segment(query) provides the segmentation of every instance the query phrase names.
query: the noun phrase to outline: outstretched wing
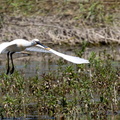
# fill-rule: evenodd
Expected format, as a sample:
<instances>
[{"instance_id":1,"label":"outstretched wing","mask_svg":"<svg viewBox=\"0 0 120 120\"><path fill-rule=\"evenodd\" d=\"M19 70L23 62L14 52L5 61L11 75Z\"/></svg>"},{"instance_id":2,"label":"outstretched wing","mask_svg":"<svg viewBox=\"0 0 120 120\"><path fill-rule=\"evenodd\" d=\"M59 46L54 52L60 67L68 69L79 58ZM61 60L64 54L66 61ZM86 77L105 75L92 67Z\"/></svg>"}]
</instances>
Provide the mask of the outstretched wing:
<instances>
[{"instance_id":1,"label":"outstretched wing","mask_svg":"<svg viewBox=\"0 0 120 120\"><path fill-rule=\"evenodd\" d=\"M10 44L9 42L5 42L5 43L0 44L0 53L7 53L9 51L14 51L14 49L18 46L15 44Z\"/></svg>"},{"instance_id":2,"label":"outstretched wing","mask_svg":"<svg viewBox=\"0 0 120 120\"><path fill-rule=\"evenodd\" d=\"M89 63L89 61L85 59L79 57L67 55L56 51L52 49L49 50L49 51L61 57L70 62L77 64Z\"/></svg>"},{"instance_id":3,"label":"outstretched wing","mask_svg":"<svg viewBox=\"0 0 120 120\"><path fill-rule=\"evenodd\" d=\"M33 46L25 49L25 51L29 51L38 52L49 53L53 53L45 49L41 48L37 45L35 46Z\"/></svg>"},{"instance_id":4,"label":"outstretched wing","mask_svg":"<svg viewBox=\"0 0 120 120\"><path fill-rule=\"evenodd\" d=\"M48 47L43 45L40 43L41 44L37 45L37 47L42 48L45 50L49 51L51 53L55 54L60 57L61 57L66 60L73 63L78 64L89 63L89 61L85 59L79 57L67 55L56 51Z\"/></svg>"}]
</instances>

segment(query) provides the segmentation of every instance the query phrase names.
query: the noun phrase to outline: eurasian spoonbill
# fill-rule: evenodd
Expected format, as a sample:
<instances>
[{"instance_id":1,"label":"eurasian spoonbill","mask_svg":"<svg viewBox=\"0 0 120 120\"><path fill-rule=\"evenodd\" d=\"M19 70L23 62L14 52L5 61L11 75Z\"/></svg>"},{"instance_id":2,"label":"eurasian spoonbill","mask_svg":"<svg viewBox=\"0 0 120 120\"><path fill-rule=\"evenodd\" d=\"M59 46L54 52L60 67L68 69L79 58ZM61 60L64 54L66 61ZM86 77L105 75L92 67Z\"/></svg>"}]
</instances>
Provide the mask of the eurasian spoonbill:
<instances>
[{"instance_id":1,"label":"eurasian spoonbill","mask_svg":"<svg viewBox=\"0 0 120 120\"><path fill-rule=\"evenodd\" d=\"M89 63L89 61L85 59L77 57L64 54L56 51L40 43L38 39L33 39L32 41L28 41L24 39L16 39L10 42L5 42L1 44L0 45L0 53L7 53L7 70L6 74L10 74L8 73L12 74L14 71L14 65L12 56L14 53L24 51L24 50L29 51L44 52L54 53L55 54L59 56L60 57L64 58L64 59L73 63L78 64ZM10 68L9 61L11 60L12 68L11 70Z\"/></svg>"}]
</instances>

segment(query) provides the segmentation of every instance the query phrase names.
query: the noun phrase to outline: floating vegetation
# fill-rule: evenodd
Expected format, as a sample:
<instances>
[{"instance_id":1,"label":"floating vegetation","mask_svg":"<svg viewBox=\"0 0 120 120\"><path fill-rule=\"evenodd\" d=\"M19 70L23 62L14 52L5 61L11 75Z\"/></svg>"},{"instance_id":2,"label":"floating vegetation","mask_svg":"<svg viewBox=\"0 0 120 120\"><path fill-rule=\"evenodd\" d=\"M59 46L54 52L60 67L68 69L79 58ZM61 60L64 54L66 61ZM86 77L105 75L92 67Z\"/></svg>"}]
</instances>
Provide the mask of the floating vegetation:
<instances>
[{"instance_id":1,"label":"floating vegetation","mask_svg":"<svg viewBox=\"0 0 120 120\"><path fill-rule=\"evenodd\" d=\"M91 64L87 65L76 65L70 64L66 66L64 61L60 60L58 62L58 70L50 71L41 75L37 75L33 77L27 78L17 71L12 75L1 74L0 77L0 114L1 118L15 118L22 117L26 118L30 115L34 118L41 118L42 114L47 119L54 119L57 117L73 119L82 118L87 115L86 119L90 120L93 119L106 119L109 115L113 115L118 114L120 103L119 99L120 99L119 93L120 91L120 75L119 77L120 70L120 66L113 66L114 59L109 53L108 55L105 51L98 55L94 52L92 52L89 58ZM81 52L80 55L81 57Z\"/></svg>"}]
</instances>

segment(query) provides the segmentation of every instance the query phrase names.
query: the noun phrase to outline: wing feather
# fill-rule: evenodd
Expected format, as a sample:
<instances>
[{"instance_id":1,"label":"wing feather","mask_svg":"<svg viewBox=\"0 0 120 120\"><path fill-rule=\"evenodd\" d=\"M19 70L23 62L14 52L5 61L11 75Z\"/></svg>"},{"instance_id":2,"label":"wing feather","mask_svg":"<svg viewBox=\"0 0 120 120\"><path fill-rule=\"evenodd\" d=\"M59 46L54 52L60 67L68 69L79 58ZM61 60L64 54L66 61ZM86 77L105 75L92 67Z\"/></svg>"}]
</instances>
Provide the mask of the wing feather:
<instances>
[{"instance_id":1,"label":"wing feather","mask_svg":"<svg viewBox=\"0 0 120 120\"><path fill-rule=\"evenodd\" d=\"M41 48L38 46L34 46L24 49L27 51L39 52L48 53L52 53L52 52Z\"/></svg>"},{"instance_id":2,"label":"wing feather","mask_svg":"<svg viewBox=\"0 0 120 120\"><path fill-rule=\"evenodd\" d=\"M74 56L64 54L54 50L48 47L41 44L36 46L40 49L41 48L50 52L51 53L58 55L60 57L61 57L66 60L73 63L78 64L89 63L89 61L85 59Z\"/></svg>"},{"instance_id":3,"label":"wing feather","mask_svg":"<svg viewBox=\"0 0 120 120\"><path fill-rule=\"evenodd\" d=\"M14 49L18 46L15 44L10 44L10 42L6 42L1 44L0 45L0 53L7 53L9 51L14 51Z\"/></svg>"}]
</instances>

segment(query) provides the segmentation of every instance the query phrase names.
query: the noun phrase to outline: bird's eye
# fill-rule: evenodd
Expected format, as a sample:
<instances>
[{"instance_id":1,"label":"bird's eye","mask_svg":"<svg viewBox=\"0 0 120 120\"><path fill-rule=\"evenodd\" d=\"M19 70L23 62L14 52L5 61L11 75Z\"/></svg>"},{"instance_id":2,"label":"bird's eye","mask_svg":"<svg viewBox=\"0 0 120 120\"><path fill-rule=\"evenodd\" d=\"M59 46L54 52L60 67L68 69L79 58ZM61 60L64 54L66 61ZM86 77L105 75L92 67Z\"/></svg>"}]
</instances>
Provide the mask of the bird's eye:
<instances>
[{"instance_id":1,"label":"bird's eye","mask_svg":"<svg viewBox=\"0 0 120 120\"><path fill-rule=\"evenodd\" d=\"M36 44L40 44L40 42L38 41L36 41Z\"/></svg>"}]
</instances>

